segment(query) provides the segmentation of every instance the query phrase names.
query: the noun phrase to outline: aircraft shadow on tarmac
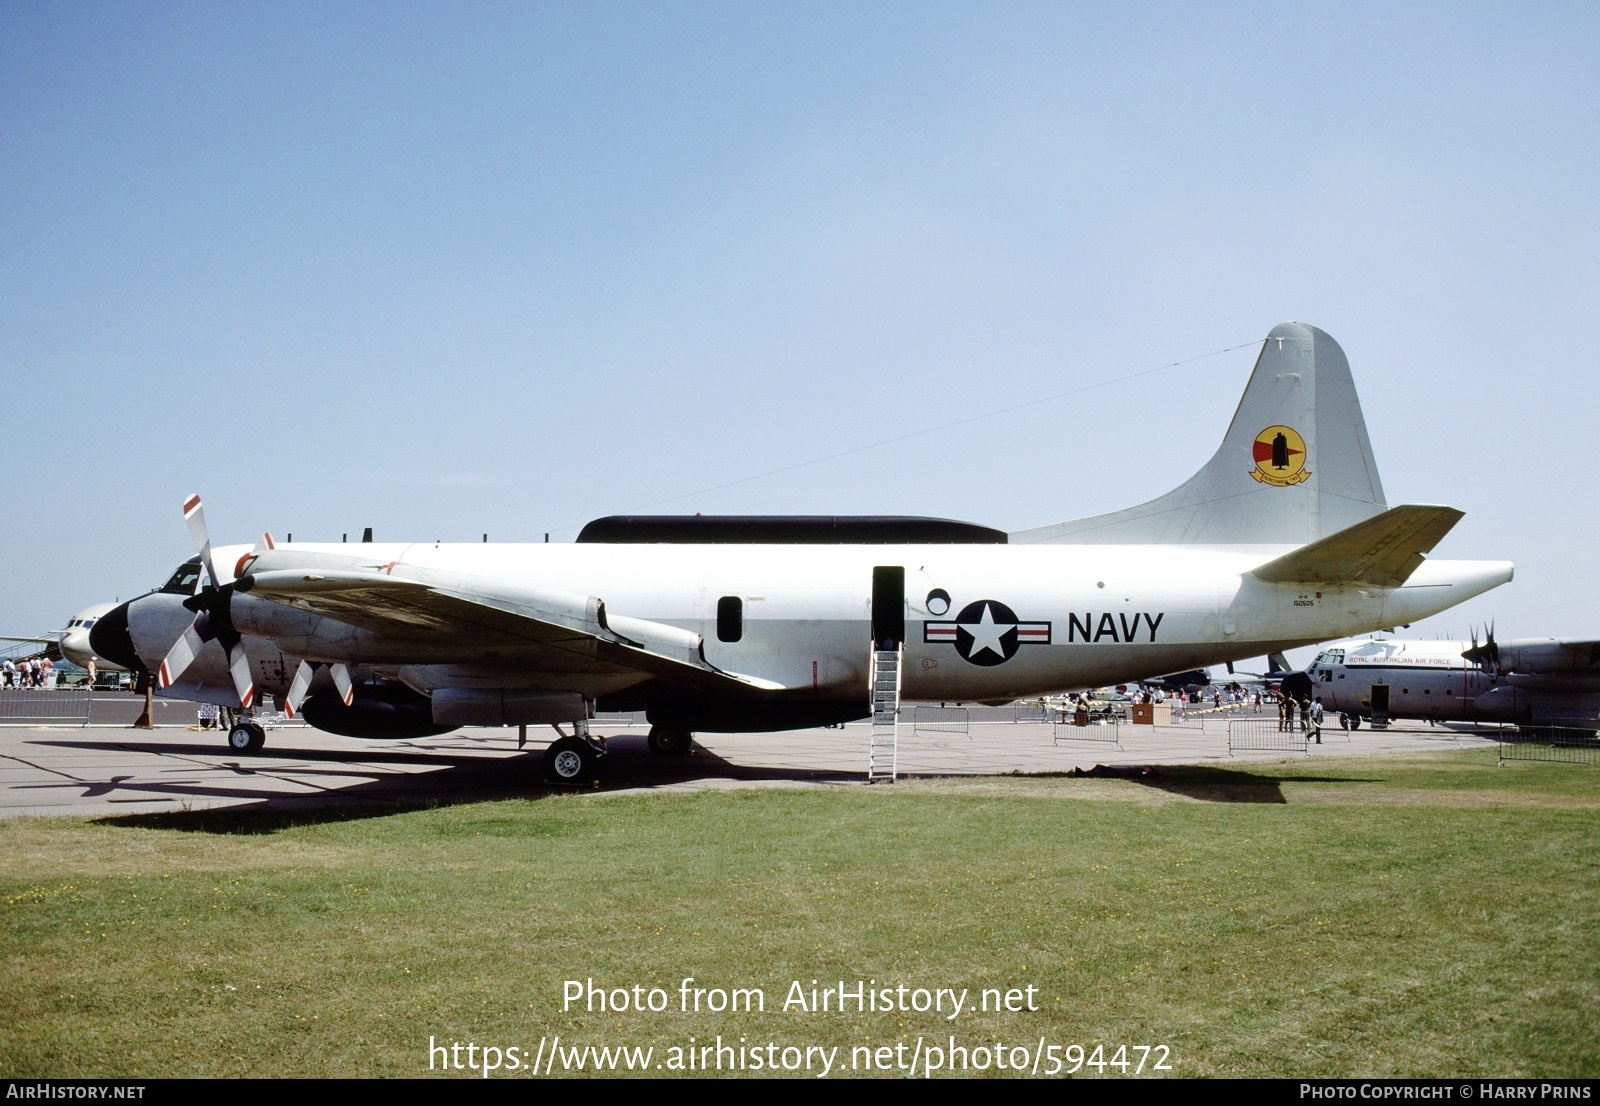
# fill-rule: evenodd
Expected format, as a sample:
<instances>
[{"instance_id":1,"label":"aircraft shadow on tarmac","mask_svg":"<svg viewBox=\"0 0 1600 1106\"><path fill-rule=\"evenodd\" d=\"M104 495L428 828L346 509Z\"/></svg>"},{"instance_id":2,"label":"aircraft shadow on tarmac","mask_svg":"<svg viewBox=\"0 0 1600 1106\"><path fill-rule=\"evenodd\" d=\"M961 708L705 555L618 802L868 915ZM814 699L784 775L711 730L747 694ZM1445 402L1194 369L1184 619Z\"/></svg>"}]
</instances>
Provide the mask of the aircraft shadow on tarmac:
<instances>
[{"instance_id":1,"label":"aircraft shadow on tarmac","mask_svg":"<svg viewBox=\"0 0 1600 1106\"><path fill-rule=\"evenodd\" d=\"M1115 766L1097 765L1091 769L1070 772L1068 776L1120 779L1205 802L1271 804L1287 804L1281 784L1297 782L1365 784L1373 782L1372 778L1355 778L1282 774L1203 766Z\"/></svg>"},{"instance_id":2,"label":"aircraft shadow on tarmac","mask_svg":"<svg viewBox=\"0 0 1600 1106\"><path fill-rule=\"evenodd\" d=\"M165 798L181 804L231 799L247 801L247 806L171 810L96 818L102 824L233 834L270 833L293 826L380 817L405 811L505 799L540 799L572 792L543 782L543 746L514 755L487 757L473 750L416 742L392 743L357 754L333 750L269 747L259 758L241 757L214 744L119 738L103 741L82 739L42 741L37 744L76 749L136 751L164 758L159 768L139 774L53 783L51 787L82 787L84 798L117 795L121 802L147 802ZM710 778L742 781L825 782L858 779L860 774L798 768L741 767L697 746L692 756L666 758L650 755L643 736L610 737L603 791L654 787ZM294 792L267 792L214 779L150 780L151 774L190 774L197 769L228 771L236 780L262 776L298 786ZM433 771L384 772L384 766L437 769ZM183 758L187 762L174 765L169 758ZM344 787L337 780L358 780Z\"/></svg>"}]
</instances>

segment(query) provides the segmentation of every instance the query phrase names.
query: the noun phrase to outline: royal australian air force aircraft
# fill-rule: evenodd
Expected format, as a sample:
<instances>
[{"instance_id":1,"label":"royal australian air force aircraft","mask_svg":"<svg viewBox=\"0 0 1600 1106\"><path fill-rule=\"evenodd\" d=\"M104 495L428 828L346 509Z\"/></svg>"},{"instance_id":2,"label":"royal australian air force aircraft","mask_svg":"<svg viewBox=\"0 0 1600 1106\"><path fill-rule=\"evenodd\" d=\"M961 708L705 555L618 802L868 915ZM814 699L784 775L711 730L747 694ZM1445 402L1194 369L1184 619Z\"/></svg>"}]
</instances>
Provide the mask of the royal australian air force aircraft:
<instances>
[{"instance_id":1,"label":"royal australian air force aircraft","mask_svg":"<svg viewBox=\"0 0 1600 1106\"><path fill-rule=\"evenodd\" d=\"M1425 556L1462 515L1448 506L1386 505L1345 354L1325 332L1292 322L1270 332L1220 449L1198 473L1166 495L1127 510L1009 533L951 520L889 517L609 517L592 522L573 544L274 544L211 548L197 496L184 507L201 558L180 568L166 588L111 611L92 631L96 652L157 674L170 688L248 708L266 691L322 729L391 738L458 727L572 723L575 732L550 746L545 765L566 780L592 779L603 752L586 725L597 710L646 710L655 752L685 751L693 731L782 731L867 717L872 665L895 663L904 700L994 702L1132 680L1265 654L1427 617L1511 579L1509 562L1428 560ZM244 720L229 736L239 749L260 746Z\"/></svg>"},{"instance_id":2,"label":"royal australian air force aircraft","mask_svg":"<svg viewBox=\"0 0 1600 1106\"><path fill-rule=\"evenodd\" d=\"M1519 639L1498 644L1491 635L1487 643L1376 638L1339 641L1327 644L1305 671L1285 678L1283 688L1298 697L1320 697L1325 709L1339 712L1346 728L1394 719L1516 724L1520 727L1594 731L1600 728L1600 640Z\"/></svg>"}]
</instances>

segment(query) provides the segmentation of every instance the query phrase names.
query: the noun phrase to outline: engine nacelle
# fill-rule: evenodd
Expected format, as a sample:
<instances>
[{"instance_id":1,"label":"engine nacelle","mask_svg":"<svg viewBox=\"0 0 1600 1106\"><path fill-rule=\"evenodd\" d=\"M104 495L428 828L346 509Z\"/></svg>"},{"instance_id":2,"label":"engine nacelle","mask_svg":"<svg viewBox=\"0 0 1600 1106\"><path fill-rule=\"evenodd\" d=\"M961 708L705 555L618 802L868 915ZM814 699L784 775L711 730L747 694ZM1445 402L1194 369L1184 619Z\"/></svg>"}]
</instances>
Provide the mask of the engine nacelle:
<instances>
[{"instance_id":1,"label":"engine nacelle","mask_svg":"<svg viewBox=\"0 0 1600 1106\"><path fill-rule=\"evenodd\" d=\"M1525 724L1532 719L1531 704L1527 693L1514 686L1499 686L1482 693L1473 700L1472 707L1484 720Z\"/></svg>"},{"instance_id":2,"label":"engine nacelle","mask_svg":"<svg viewBox=\"0 0 1600 1106\"><path fill-rule=\"evenodd\" d=\"M337 693L320 692L307 698L301 706L301 715L307 723L319 729L344 736L372 739L401 739L441 735L456 729L457 725L439 725L434 720L429 700L406 686L396 683L369 683L356 686L351 704L346 706Z\"/></svg>"}]
</instances>

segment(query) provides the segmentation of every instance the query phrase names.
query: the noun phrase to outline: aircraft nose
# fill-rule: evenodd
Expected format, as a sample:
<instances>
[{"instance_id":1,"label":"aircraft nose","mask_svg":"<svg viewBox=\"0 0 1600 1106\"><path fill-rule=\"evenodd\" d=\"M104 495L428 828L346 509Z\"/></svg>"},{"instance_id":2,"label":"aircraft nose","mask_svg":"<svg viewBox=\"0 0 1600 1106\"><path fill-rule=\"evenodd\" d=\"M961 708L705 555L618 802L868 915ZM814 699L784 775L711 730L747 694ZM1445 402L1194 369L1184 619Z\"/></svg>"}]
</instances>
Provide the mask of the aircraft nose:
<instances>
[{"instance_id":1,"label":"aircraft nose","mask_svg":"<svg viewBox=\"0 0 1600 1106\"><path fill-rule=\"evenodd\" d=\"M145 671L132 641L129 629L129 609L132 602L124 602L100 617L89 633L89 643L95 653L133 672Z\"/></svg>"},{"instance_id":2,"label":"aircraft nose","mask_svg":"<svg viewBox=\"0 0 1600 1106\"><path fill-rule=\"evenodd\" d=\"M1297 699L1311 698L1314 694L1314 685L1309 676L1303 672L1297 672L1286 675L1282 680L1280 686L1285 694Z\"/></svg>"}]
</instances>

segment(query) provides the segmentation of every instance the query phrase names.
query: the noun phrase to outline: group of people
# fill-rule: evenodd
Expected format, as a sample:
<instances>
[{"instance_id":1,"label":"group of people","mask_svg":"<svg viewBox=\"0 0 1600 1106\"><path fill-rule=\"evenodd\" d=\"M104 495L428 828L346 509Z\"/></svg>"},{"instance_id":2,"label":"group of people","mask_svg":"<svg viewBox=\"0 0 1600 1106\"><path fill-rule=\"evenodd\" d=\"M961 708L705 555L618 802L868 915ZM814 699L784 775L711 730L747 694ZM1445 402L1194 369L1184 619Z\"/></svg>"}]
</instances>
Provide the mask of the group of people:
<instances>
[{"instance_id":1,"label":"group of people","mask_svg":"<svg viewBox=\"0 0 1600 1106\"><path fill-rule=\"evenodd\" d=\"M1297 700L1285 694L1279 701L1279 732L1294 732L1298 721L1299 732L1310 734L1315 743L1321 743L1321 733L1324 710L1320 700L1306 697Z\"/></svg>"},{"instance_id":2,"label":"group of people","mask_svg":"<svg viewBox=\"0 0 1600 1106\"><path fill-rule=\"evenodd\" d=\"M1261 709L1263 700L1261 691L1248 692L1236 685L1225 688L1212 688L1213 709L1253 707L1258 713Z\"/></svg>"},{"instance_id":3,"label":"group of people","mask_svg":"<svg viewBox=\"0 0 1600 1106\"><path fill-rule=\"evenodd\" d=\"M53 686L53 665L49 658L32 657L17 661L7 658L0 665L0 688L44 688Z\"/></svg>"}]
</instances>

